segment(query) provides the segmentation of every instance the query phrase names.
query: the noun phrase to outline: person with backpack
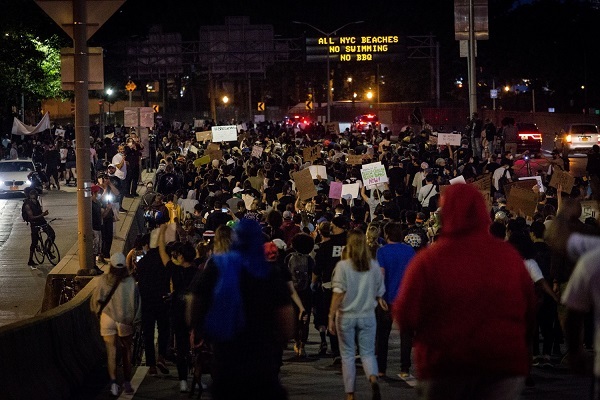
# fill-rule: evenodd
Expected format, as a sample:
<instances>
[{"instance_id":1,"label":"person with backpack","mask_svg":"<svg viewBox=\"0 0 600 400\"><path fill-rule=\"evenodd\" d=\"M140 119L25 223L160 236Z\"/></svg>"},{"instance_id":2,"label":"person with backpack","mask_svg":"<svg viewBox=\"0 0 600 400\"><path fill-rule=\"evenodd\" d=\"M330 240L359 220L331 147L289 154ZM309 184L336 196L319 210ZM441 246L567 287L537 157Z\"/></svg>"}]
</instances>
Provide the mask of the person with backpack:
<instances>
[{"instance_id":1,"label":"person with backpack","mask_svg":"<svg viewBox=\"0 0 600 400\"><path fill-rule=\"evenodd\" d=\"M308 339L310 314L312 309L312 291L310 287L315 262L310 254L314 247L314 239L309 235L305 233L298 233L291 239L291 250L285 258L284 262L292 277L293 285L299 297L304 308L303 313L298 306L295 306L295 312L298 317L296 321L296 328L294 331L294 341L295 339L294 351L297 357L306 357L305 345Z\"/></svg>"},{"instance_id":2,"label":"person with backpack","mask_svg":"<svg viewBox=\"0 0 600 400\"><path fill-rule=\"evenodd\" d=\"M40 203L38 200L38 193L36 189L26 188L25 193L26 197L23 202L22 209L22 219L29 224L31 229L31 240L28 264L32 270L37 270L37 264L33 259L34 252L39 239L39 232L38 227L43 226L43 230L53 242L55 238L55 233L51 226L46 221L45 216L49 214L48 210L43 211Z\"/></svg>"},{"instance_id":3,"label":"person with backpack","mask_svg":"<svg viewBox=\"0 0 600 400\"><path fill-rule=\"evenodd\" d=\"M421 207L421 211L427 216L429 216L429 212L436 210L429 207L435 207L435 204L430 205L430 199L434 198L438 193L437 188L434 182L434 178L433 174L428 174L425 179L427 183L420 190L418 194L417 198Z\"/></svg>"}]
</instances>

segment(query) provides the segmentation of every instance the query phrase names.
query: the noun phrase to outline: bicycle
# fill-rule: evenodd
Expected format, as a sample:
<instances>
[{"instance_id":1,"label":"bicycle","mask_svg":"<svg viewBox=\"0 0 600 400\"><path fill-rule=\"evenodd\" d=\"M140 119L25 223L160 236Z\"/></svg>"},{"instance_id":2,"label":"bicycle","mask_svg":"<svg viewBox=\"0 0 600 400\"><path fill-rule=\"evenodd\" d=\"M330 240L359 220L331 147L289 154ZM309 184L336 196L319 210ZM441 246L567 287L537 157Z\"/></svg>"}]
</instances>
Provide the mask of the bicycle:
<instances>
[{"instance_id":1,"label":"bicycle","mask_svg":"<svg viewBox=\"0 0 600 400\"><path fill-rule=\"evenodd\" d=\"M38 264L42 264L47 256L49 263L55 266L61 259L60 255L59 250L53 238L49 237L46 230L50 223L58 219L59 218L53 218L46 223L37 227L38 231L38 242L36 245L34 253L34 258Z\"/></svg>"},{"instance_id":2,"label":"bicycle","mask_svg":"<svg viewBox=\"0 0 600 400\"><path fill-rule=\"evenodd\" d=\"M52 278L52 286L54 286L56 281L61 283L61 291L59 295L58 301L58 305L64 304L71 300L75 296L77 292L76 283L75 279L71 278Z\"/></svg>"}]
</instances>

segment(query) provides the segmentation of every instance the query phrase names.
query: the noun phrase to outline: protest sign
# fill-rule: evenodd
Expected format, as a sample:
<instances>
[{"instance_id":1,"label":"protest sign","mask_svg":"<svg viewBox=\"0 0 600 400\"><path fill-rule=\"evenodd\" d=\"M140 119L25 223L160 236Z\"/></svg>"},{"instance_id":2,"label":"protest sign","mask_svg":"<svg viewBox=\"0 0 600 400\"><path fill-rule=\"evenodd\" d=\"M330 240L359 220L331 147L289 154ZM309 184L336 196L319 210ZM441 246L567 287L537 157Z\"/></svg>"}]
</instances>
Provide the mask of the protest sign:
<instances>
[{"instance_id":1,"label":"protest sign","mask_svg":"<svg viewBox=\"0 0 600 400\"><path fill-rule=\"evenodd\" d=\"M197 154L198 152L198 148L193 145L192 144L189 148L189 152L194 153L192 154Z\"/></svg>"},{"instance_id":2,"label":"protest sign","mask_svg":"<svg viewBox=\"0 0 600 400\"><path fill-rule=\"evenodd\" d=\"M214 126L211 128L212 132L212 142L220 142L237 141L237 125L226 125L224 126Z\"/></svg>"},{"instance_id":3,"label":"protest sign","mask_svg":"<svg viewBox=\"0 0 600 400\"><path fill-rule=\"evenodd\" d=\"M382 183L388 182L386 171L384 166L379 162L363 165L361 172L363 183L368 190Z\"/></svg>"},{"instance_id":4,"label":"protest sign","mask_svg":"<svg viewBox=\"0 0 600 400\"><path fill-rule=\"evenodd\" d=\"M461 184L466 184L466 182L463 176L461 175L458 176L454 178L449 180L450 185Z\"/></svg>"},{"instance_id":5,"label":"protest sign","mask_svg":"<svg viewBox=\"0 0 600 400\"><path fill-rule=\"evenodd\" d=\"M325 124L325 127L328 132L332 132L338 135L340 134L339 123L340 122L330 122Z\"/></svg>"},{"instance_id":6,"label":"protest sign","mask_svg":"<svg viewBox=\"0 0 600 400\"><path fill-rule=\"evenodd\" d=\"M517 186L513 186L510 190L507 200L507 208L514 213L517 214L521 212L526 216L533 216L537 208L538 202L538 195L530 189L528 190Z\"/></svg>"},{"instance_id":7,"label":"protest sign","mask_svg":"<svg viewBox=\"0 0 600 400\"><path fill-rule=\"evenodd\" d=\"M312 179L318 179L317 176L318 175L323 179L327 179L326 167L322 165L310 165L309 168L311 175Z\"/></svg>"},{"instance_id":8,"label":"protest sign","mask_svg":"<svg viewBox=\"0 0 600 400\"><path fill-rule=\"evenodd\" d=\"M294 173L292 176L296 186L297 191L301 200L307 200L313 197L317 196L317 191L313 182L310 170L307 168Z\"/></svg>"},{"instance_id":9,"label":"protest sign","mask_svg":"<svg viewBox=\"0 0 600 400\"><path fill-rule=\"evenodd\" d=\"M194 119L194 128L202 128L204 125L205 121L202 119Z\"/></svg>"},{"instance_id":10,"label":"protest sign","mask_svg":"<svg viewBox=\"0 0 600 400\"><path fill-rule=\"evenodd\" d=\"M460 146L461 142L461 134L445 133L438 133L437 144L440 145L446 145L448 144L454 146Z\"/></svg>"},{"instance_id":11,"label":"protest sign","mask_svg":"<svg viewBox=\"0 0 600 400\"><path fill-rule=\"evenodd\" d=\"M249 210L251 209L251 206L255 198L249 194L242 194L242 200L244 201L246 209Z\"/></svg>"},{"instance_id":12,"label":"protest sign","mask_svg":"<svg viewBox=\"0 0 600 400\"><path fill-rule=\"evenodd\" d=\"M532 176L530 177L520 177L519 180L522 181L531 180L535 180L535 184L538 186L539 190L540 193L545 191L545 190L541 176Z\"/></svg>"},{"instance_id":13,"label":"protest sign","mask_svg":"<svg viewBox=\"0 0 600 400\"><path fill-rule=\"evenodd\" d=\"M58 129L58 127L55 131L56 136L64 137L66 131L64 130L66 129Z\"/></svg>"},{"instance_id":14,"label":"protest sign","mask_svg":"<svg viewBox=\"0 0 600 400\"><path fill-rule=\"evenodd\" d=\"M336 199L341 199L342 195L342 190L343 184L340 182L331 182L330 185L329 198Z\"/></svg>"},{"instance_id":15,"label":"protest sign","mask_svg":"<svg viewBox=\"0 0 600 400\"><path fill-rule=\"evenodd\" d=\"M580 218L581 222L585 222L586 218L592 218L597 219L600 210L598 201L594 200L587 200L585 201L581 201L581 205L582 211Z\"/></svg>"},{"instance_id":16,"label":"protest sign","mask_svg":"<svg viewBox=\"0 0 600 400\"><path fill-rule=\"evenodd\" d=\"M347 164L354 165L361 165L363 161L363 156L361 155L348 155L346 160Z\"/></svg>"},{"instance_id":17,"label":"protest sign","mask_svg":"<svg viewBox=\"0 0 600 400\"><path fill-rule=\"evenodd\" d=\"M360 189L360 184L358 183L354 183L350 184L343 184L342 186L341 197L343 197L348 194L352 196L352 198L358 198Z\"/></svg>"},{"instance_id":18,"label":"protest sign","mask_svg":"<svg viewBox=\"0 0 600 400\"><path fill-rule=\"evenodd\" d=\"M574 177L569 174L568 172L562 171L557 168L553 168L553 172L549 186L557 189L560 184L562 187L562 191L566 193L571 193L575 182Z\"/></svg>"},{"instance_id":19,"label":"protest sign","mask_svg":"<svg viewBox=\"0 0 600 400\"><path fill-rule=\"evenodd\" d=\"M253 157L260 158L262 154L263 150L263 148L259 146L255 145L254 145L252 149L252 153L251 154Z\"/></svg>"},{"instance_id":20,"label":"protest sign","mask_svg":"<svg viewBox=\"0 0 600 400\"><path fill-rule=\"evenodd\" d=\"M209 155L205 155L195 160L194 161L194 166L198 167L202 165L207 164L211 161L211 159Z\"/></svg>"},{"instance_id":21,"label":"protest sign","mask_svg":"<svg viewBox=\"0 0 600 400\"><path fill-rule=\"evenodd\" d=\"M311 147L307 147L303 149L303 158L305 162L308 161L312 162L313 161L319 158L321 149L319 146L313 146Z\"/></svg>"},{"instance_id":22,"label":"protest sign","mask_svg":"<svg viewBox=\"0 0 600 400\"><path fill-rule=\"evenodd\" d=\"M491 174L489 173L485 173L481 179L478 179L472 182L471 184L476 187L481 191L490 193L491 189Z\"/></svg>"},{"instance_id":23,"label":"protest sign","mask_svg":"<svg viewBox=\"0 0 600 400\"><path fill-rule=\"evenodd\" d=\"M195 132L196 138L196 139L198 142L202 142L211 140L212 134L212 132L210 131L202 131L198 132Z\"/></svg>"}]
</instances>

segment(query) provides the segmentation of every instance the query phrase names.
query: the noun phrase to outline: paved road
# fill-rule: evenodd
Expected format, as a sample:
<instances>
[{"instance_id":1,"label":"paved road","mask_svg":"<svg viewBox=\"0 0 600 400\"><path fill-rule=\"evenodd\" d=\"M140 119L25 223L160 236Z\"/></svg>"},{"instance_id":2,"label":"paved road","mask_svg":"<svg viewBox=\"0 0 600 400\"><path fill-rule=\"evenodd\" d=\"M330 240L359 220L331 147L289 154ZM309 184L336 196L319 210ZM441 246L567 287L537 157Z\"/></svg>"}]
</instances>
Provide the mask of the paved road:
<instances>
[{"instance_id":1,"label":"paved road","mask_svg":"<svg viewBox=\"0 0 600 400\"><path fill-rule=\"evenodd\" d=\"M30 234L30 227L22 220L21 211L23 196L11 195L5 195L0 198L0 326L5 325L34 316L40 311L43 298L47 275L54 267L47 261L36 271L32 271L27 264L29 254ZM77 207L76 188L70 188L63 186L60 191L46 191L42 197L43 208L50 211L47 219L58 217L52 224L56 234L56 242L62 256L77 242Z\"/></svg>"}]
</instances>

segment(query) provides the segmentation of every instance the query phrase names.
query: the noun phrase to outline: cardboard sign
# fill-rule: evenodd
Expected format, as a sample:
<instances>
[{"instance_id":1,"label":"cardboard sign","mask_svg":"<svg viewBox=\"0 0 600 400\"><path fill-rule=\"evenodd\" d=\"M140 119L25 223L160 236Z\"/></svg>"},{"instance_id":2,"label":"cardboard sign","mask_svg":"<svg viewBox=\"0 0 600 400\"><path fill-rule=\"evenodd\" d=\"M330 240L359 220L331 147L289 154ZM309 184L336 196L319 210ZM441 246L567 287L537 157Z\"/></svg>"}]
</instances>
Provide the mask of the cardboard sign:
<instances>
[{"instance_id":1,"label":"cardboard sign","mask_svg":"<svg viewBox=\"0 0 600 400\"><path fill-rule=\"evenodd\" d=\"M533 216L537 208L538 202L538 195L531 190L528 190L517 186L513 186L510 190L507 200L507 208L511 211L516 214L523 212L527 216Z\"/></svg>"},{"instance_id":2,"label":"cardboard sign","mask_svg":"<svg viewBox=\"0 0 600 400\"><path fill-rule=\"evenodd\" d=\"M212 137L212 132L210 131L202 131L200 132L195 132L196 138L197 141L199 142L210 141Z\"/></svg>"},{"instance_id":3,"label":"cardboard sign","mask_svg":"<svg viewBox=\"0 0 600 400\"><path fill-rule=\"evenodd\" d=\"M362 179L364 184L367 189L370 189L378 185L383 183L388 182L386 171L384 166L379 162L369 164L365 165L364 164L361 170Z\"/></svg>"},{"instance_id":4,"label":"cardboard sign","mask_svg":"<svg viewBox=\"0 0 600 400\"><path fill-rule=\"evenodd\" d=\"M312 179L318 179L317 176L318 175L323 179L327 179L326 167L322 165L312 165L308 167L311 174Z\"/></svg>"},{"instance_id":5,"label":"cardboard sign","mask_svg":"<svg viewBox=\"0 0 600 400\"><path fill-rule=\"evenodd\" d=\"M507 198L508 199L510 192L512 188L516 187L533 192L533 187L537 185L533 181L529 181L525 180L526 181L519 180L521 181L510 182L504 186L505 198Z\"/></svg>"},{"instance_id":6,"label":"cardboard sign","mask_svg":"<svg viewBox=\"0 0 600 400\"><path fill-rule=\"evenodd\" d=\"M212 142L220 142L237 141L237 125L227 125L225 126L214 126L210 129L212 129Z\"/></svg>"},{"instance_id":7,"label":"cardboard sign","mask_svg":"<svg viewBox=\"0 0 600 400\"><path fill-rule=\"evenodd\" d=\"M585 222L585 218L592 218L597 219L600 214L600 209L598 201L594 200L588 200L586 201L581 201L582 213L580 217L580 221Z\"/></svg>"},{"instance_id":8,"label":"cardboard sign","mask_svg":"<svg viewBox=\"0 0 600 400\"><path fill-rule=\"evenodd\" d=\"M545 192L545 190L541 176L534 176L530 177L520 177L519 180L522 181L530 180L531 181L535 181L535 184L538 186L539 190L540 193Z\"/></svg>"},{"instance_id":9,"label":"cardboard sign","mask_svg":"<svg viewBox=\"0 0 600 400\"><path fill-rule=\"evenodd\" d=\"M557 168L553 168L553 172L549 186L557 189L559 185L562 185L562 191L566 193L571 193L575 182L574 178L568 172L562 171Z\"/></svg>"},{"instance_id":10,"label":"cardboard sign","mask_svg":"<svg viewBox=\"0 0 600 400\"><path fill-rule=\"evenodd\" d=\"M341 197L343 197L346 195L351 195L353 199L354 198L358 198L360 189L360 184L358 183L354 183L350 184L343 184L342 186Z\"/></svg>"},{"instance_id":11,"label":"cardboard sign","mask_svg":"<svg viewBox=\"0 0 600 400\"><path fill-rule=\"evenodd\" d=\"M336 199L341 199L342 195L342 191L343 185L341 182L331 182L330 185L329 198Z\"/></svg>"},{"instance_id":12,"label":"cardboard sign","mask_svg":"<svg viewBox=\"0 0 600 400\"><path fill-rule=\"evenodd\" d=\"M296 189L301 200L307 200L313 197L317 196L317 191L313 182L311 174L309 169L303 169L294 173L292 176L296 186Z\"/></svg>"},{"instance_id":13,"label":"cardboard sign","mask_svg":"<svg viewBox=\"0 0 600 400\"><path fill-rule=\"evenodd\" d=\"M305 162L308 161L312 162L313 161L319 158L321 149L319 146L313 146L311 147L307 147L303 149L303 158Z\"/></svg>"},{"instance_id":14,"label":"cardboard sign","mask_svg":"<svg viewBox=\"0 0 600 400\"><path fill-rule=\"evenodd\" d=\"M471 184L479 189L480 191L489 193L491 190L491 173L487 173L482 176L483 177L472 182Z\"/></svg>"},{"instance_id":15,"label":"cardboard sign","mask_svg":"<svg viewBox=\"0 0 600 400\"><path fill-rule=\"evenodd\" d=\"M198 148L193 145L192 144L189 148L189 151L194 154L197 154L198 152Z\"/></svg>"},{"instance_id":16,"label":"cardboard sign","mask_svg":"<svg viewBox=\"0 0 600 400\"><path fill-rule=\"evenodd\" d=\"M328 132L333 132L338 135L340 134L339 123L340 122L330 122L325 124L325 127Z\"/></svg>"},{"instance_id":17,"label":"cardboard sign","mask_svg":"<svg viewBox=\"0 0 600 400\"><path fill-rule=\"evenodd\" d=\"M363 155L348 155L347 158L346 163L352 165L361 165L363 161Z\"/></svg>"},{"instance_id":18,"label":"cardboard sign","mask_svg":"<svg viewBox=\"0 0 600 400\"><path fill-rule=\"evenodd\" d=\"M248 194L242 194L242 199L244 202L247 210L250 210L252 204L255 199L254 197Z\"/></svg>"},{"instance_id":19,"label":"cardboard sign","mask_svg":"<svg viewBox=\"0 0 600 400\"><path fill-rule=\"evenodd\" d=\"M440 145L446 145L448 144L454 146L460 146L462 137L461 134L445 133L438 133L437 144Z\"/></svg>"},{"instance_id":20,"label":"cardboard sign","mask_svg":"<svg viewBox=\"0 0 600 400\"><path fill-rule=\"evenodd\" d=\"M263 148L259 146L255 145L252 148L252 154L251 152L252 157L260 158L262 154L263 150Z\"/></svg>"},{"instance_id":21,"label":"cardboard sign","mask_svg":"<svg viewBox=\"0 0 600 400\"><path fill-rule=\"evenodd\" d=\"M217 159L215 160L219 160L223 157L223 153L221 150L217 150L215 151L211 151L208 153L208 157L209 155L211 161Z\"/></svg>"}]
</instances>

